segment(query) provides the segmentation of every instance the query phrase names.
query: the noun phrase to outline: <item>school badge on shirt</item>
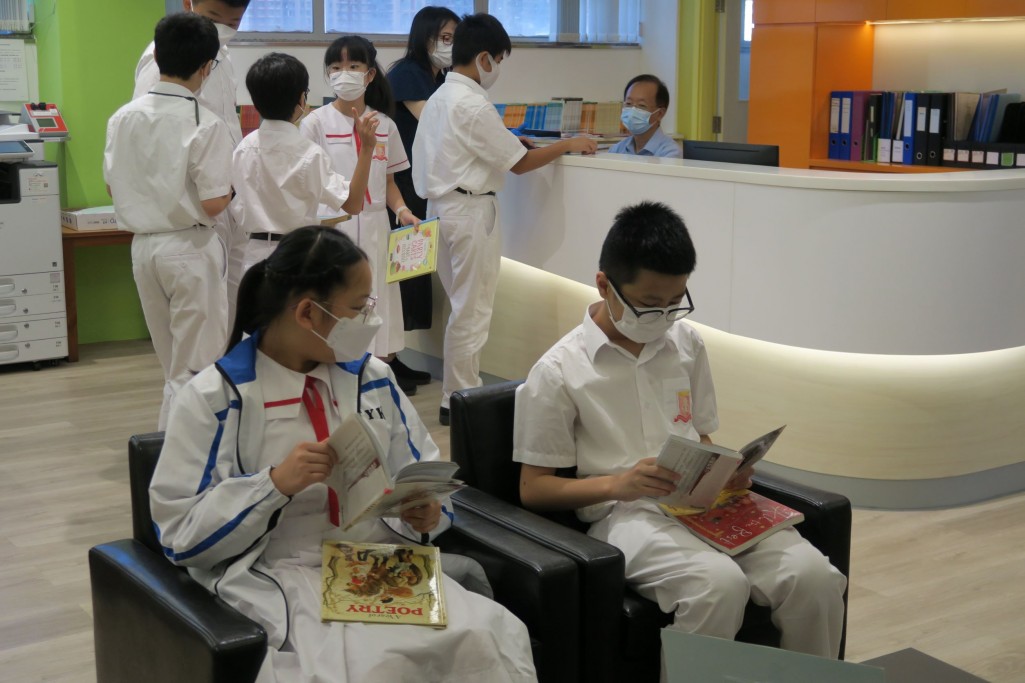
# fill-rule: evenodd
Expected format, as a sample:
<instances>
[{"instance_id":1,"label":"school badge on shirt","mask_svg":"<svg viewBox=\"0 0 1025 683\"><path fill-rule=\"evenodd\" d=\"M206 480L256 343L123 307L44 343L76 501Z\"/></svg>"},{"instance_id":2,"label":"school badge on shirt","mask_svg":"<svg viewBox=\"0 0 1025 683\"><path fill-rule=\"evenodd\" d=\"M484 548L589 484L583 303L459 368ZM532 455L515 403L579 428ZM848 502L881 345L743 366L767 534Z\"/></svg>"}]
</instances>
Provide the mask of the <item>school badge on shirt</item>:
<instances>
[{"instance_id":1,"label":"school badge on shirt","mask_svg":"<svg viewBox=\"0 0 1025 683\"><path fill-rule=\"evenodd\" d=\"M679 422L688 423L692 420L691 399L689 389L676 392L678 411L673 420L674 424Z\"/></svg>"}]
</instances>

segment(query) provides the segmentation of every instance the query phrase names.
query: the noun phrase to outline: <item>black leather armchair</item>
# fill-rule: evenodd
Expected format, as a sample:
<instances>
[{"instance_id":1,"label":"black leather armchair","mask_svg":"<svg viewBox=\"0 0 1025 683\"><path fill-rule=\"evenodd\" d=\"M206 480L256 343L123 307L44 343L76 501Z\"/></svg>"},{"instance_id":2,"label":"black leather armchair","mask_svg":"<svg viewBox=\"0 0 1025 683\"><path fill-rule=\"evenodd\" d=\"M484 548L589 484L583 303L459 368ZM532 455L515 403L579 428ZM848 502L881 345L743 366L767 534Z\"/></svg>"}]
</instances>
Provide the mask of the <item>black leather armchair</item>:
<instances>
[{"instance_id":1,"label":"black leather armchair","mask_svg":"<svg viewBox=\"0 0 1025 683\"><path fill-rule=\"evenodd\" d=\"M134 435L129 442L129 463L134 537L96 546L89 553L92 592L97 683L250 683L254 681L266 651L266 635L263 628L214 596L182 570L165 559L157 541L150 512L148 488L163 442L163 434ZM580 590L573 560L486 520L458 504L454 527L438 539L442 550L470 556L483 566L498 601L524 621L531 636L534 658L541 682L578 681L579 624L578 619Z\"/></svg>"},{"instance_id":2,"label":"black leather armchair","mask_svg":"<svg viewBox=\"0 0 1025 683\"><path fill-rule=\"evenodd\" d=\"M512 461L512 445L515 392L521 382L514 381L455 392L451 398L451 458L461 466L459 476L472 487L456 494L460 504L545 546L565 553L579 564L581 591L581 636L585 645L580 667L584 681L657 681L659 673L660 629L671 622L671 616L660 611L658 606L625 586L624 560L620 550L583 534L586 527L568 512L536 514L522 508L519 496L519 464ZM773 476L757 475L753 489L804 513L806 519L796 529L831 560L846 577L849 572L851 520L851 506L845 497L792 483ZM738 640L777 647L780 635L771 622L769 609L749 603Z\"/></svg>"}]
</instances>

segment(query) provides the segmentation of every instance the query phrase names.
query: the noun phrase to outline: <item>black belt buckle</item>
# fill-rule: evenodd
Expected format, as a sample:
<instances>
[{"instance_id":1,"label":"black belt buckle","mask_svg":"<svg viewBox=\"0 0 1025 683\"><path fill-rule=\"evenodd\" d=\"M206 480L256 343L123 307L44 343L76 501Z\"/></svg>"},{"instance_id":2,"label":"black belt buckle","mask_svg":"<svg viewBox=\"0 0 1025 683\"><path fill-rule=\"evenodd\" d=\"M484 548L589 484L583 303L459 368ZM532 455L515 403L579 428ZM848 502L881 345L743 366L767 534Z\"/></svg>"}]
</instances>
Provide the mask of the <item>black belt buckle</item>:
<instances>
[{"instance_id":1,"label":"black belt buckle","mask_svg":"<svg viewBox=\"0 0 1025 683\"><path fill-rule=\"evenodd\" d=\"M455 192L465 195L474 196L494 196L497 194L493 191L482 193L473 193L460 187L456 187Z\"/></svg>"},{"instance_id":2,"label":"black belt buckle","mask_svg":"<svg viewBox=\"0 0 1025 683\"><path fill-rule=\"evenodd\" d=\"M249 239L253 239L265 241L278 242L282 239L283 235L277 233L261 232L254 232L249 234Z\"/></svg>"}]
</instances>

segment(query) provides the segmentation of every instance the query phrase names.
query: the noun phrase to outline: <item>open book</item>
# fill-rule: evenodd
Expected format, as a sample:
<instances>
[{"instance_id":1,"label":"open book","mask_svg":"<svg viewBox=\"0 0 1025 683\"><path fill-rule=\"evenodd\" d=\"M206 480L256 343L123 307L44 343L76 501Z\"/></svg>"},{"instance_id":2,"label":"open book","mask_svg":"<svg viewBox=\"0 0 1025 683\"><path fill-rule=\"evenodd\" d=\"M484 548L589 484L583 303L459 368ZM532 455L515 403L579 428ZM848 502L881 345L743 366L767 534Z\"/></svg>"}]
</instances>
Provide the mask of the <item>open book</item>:
<instances>
[{"instance_id":1,"label":"open book","mask_svg":"<svg viewBox=\"0 0 1025 683\"><path fill-rule=\"evenodd\" d=\"M410 463L394 474L388 470L386 452L361 413L349 414L327 440L339 459L325 483L337 492L341 508L341 527L346 530L362 520L374 517L399 516L403 511L432 499L441 499L465 485L454 477L459 464L445 461L429 461Z\"/></svg>"},{"instance_id":2,"label":"open book","mask_svg":"<svg viewBox=\"0 0 1025 683\"><path fill-rule=\"evenodd\" d=\"M707 508L713 504L726 484L736 471L745 467L751 467L763 457L784 429L784 425L750 442L738 451L715 445L705 444L675 435L669 435L657 458L657 464L682 475L674 493L654 499L659 503L675 507L690 507Z\"/></svg>"},{"instance_id":3,"label":"open book","mask_svg":"<svg viewBox=\"0 0 1025 683\"><path fill-rule=\"evenodd\" d=\"M724 492L710 509L699 514L665 505L659 505L664 513L674 518L711 546L731 556L743 552L769 535L803 521L803 514L783 504L747 490Z\"/></svg>"},{"instance_id":4,"label":"open book","mask_svg":"<svg viewBox=\"0 0 1025 683\"><path fill-rule=\"evenodd\" d=\"M447 623L439 549L432 546L413 546L332 541L325 541L323 547L321 617L325 620L425 625L443 629Z\"/></svg>"}]
</instances>

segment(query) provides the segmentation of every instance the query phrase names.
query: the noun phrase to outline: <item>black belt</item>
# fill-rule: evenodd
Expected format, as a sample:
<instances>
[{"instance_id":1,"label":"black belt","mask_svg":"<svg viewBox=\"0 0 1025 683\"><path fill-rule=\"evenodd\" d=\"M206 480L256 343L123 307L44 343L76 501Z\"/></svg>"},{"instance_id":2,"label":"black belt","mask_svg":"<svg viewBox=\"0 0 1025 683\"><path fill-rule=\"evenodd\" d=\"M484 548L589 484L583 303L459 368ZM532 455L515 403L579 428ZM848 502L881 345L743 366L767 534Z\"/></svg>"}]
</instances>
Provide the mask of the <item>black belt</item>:
<instances>
[{"instance_id":1,"label":"black belt","mask_svg":"<svg viewBox=\"0 0 1025 683\"><path fill-rule=\"evenodd\" d=\"M454 191L461 194L473 196L494 196L497 194L493 191L481 193L473 193L460 187L455 187Z\"/></svg>"},{"instance_id":2,"label":"black belt","mask_svg":"<svg viewBox=\"0 0 1025 683\"><path fill-rule=\"evenodd\" d=\"M252 239L276 242L280 241L284 235L278 233L258 232L250 233L249 238Z\"/></svg>"}]
</instances>

